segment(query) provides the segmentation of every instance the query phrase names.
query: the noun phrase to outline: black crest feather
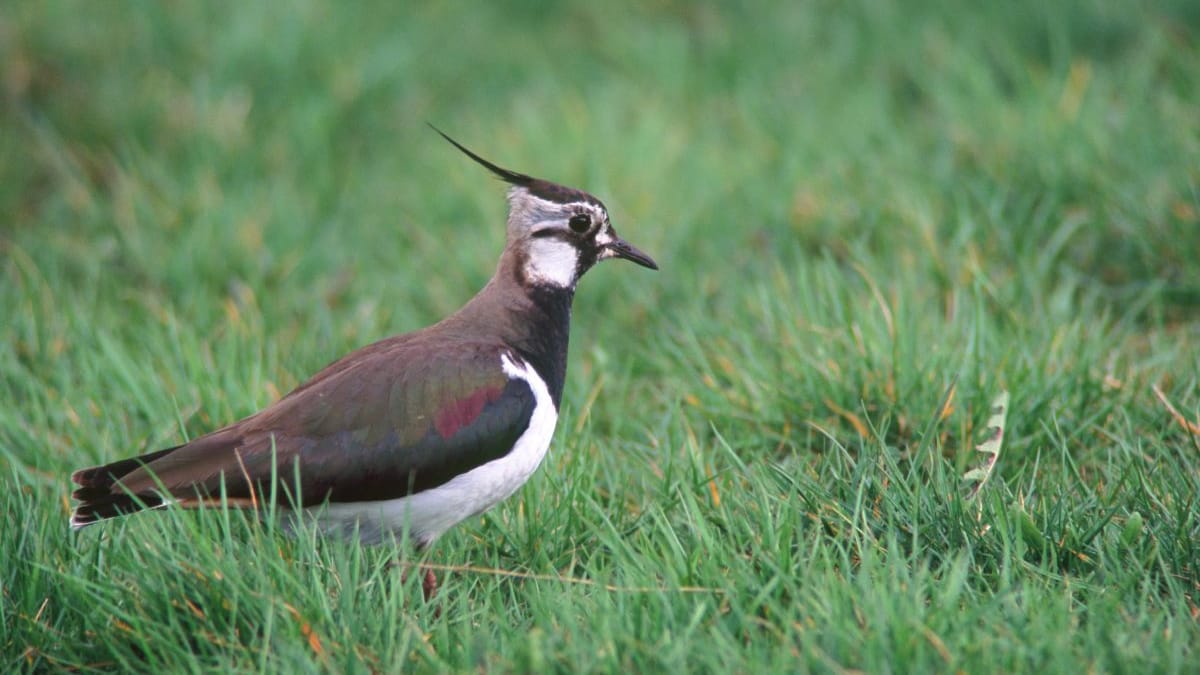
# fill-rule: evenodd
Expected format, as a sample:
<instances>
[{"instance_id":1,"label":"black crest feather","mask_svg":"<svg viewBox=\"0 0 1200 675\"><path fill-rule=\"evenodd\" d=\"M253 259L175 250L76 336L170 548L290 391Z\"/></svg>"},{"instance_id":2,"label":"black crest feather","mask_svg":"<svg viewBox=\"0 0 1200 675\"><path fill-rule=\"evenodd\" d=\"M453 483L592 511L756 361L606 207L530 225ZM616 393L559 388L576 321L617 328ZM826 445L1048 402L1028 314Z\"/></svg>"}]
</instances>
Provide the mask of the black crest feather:
<instances>
[{"instance_id":1,"label":"black crest feather","mask_svg":"<svg viewBox=\"0 0 1200 675\"><path fill-rule=\"evenodd\" d=\"M519 186L528 187L533 184L536 179L529 176L500 167L476 154L431 124L428 126L459 150L475 161L489 170L498 177L508 183Z\"/></svg>"},{"instance_id":2,"label":"black crest feather","mask_svg":"<svg viewBox=\"0 0 1200 675\"><path fill-rule=\"evenodd\" d=\"M459 150L509 184L525 188L532 194L544 199L558 203L567 204L574 202L586 202L604 208L603 203L595 197L585 192L500 167L476 154L431 124L427 123L432 129Z\"/></svg>"}]
</instances>

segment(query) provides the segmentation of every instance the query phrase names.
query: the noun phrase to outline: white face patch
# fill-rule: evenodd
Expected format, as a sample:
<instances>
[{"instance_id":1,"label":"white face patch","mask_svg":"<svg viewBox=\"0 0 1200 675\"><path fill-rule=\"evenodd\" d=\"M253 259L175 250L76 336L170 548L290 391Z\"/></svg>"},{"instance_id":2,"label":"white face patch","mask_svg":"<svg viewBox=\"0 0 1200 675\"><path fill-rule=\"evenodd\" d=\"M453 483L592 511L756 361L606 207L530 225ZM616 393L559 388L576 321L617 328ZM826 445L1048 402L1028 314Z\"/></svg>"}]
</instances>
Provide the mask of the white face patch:
<instances>
[{"instance_id":1,"label":"white face patch","mask_svg":"<svg viewBox=\"0 0 1200 675\"><path fill-rule=\"evenodd\" d=\"M610 228L606 223L599 232L595 236L594 240L597 245L603 247L608 245L615 241L615 237L613 236L611 226Z\"/></svg>"},{"instance_id":2,"label":"white face patch","mask_svg":"<svg viewBox=\"0 0 1200 675\"><path fill-rule=\"evenodd\" d=\"M615 256L615 252L607 246L611 244L618 239L613 233L611 226L606 223L593 239L600 249L596 259L598 261L609 259Z\"/></svg>"},{"instance_id":3,"label":"white face patch","mask_svg":"<svg viewBox=\"0 0 1200 675\"><path fill-rule=\"evenodd\" d=\"M575 247L568 242L555 238L540 238L529 241L528 256L525 268L526 277L531 281L549 284L564 288L569 288L575 286L578 261L578 253Z\"/></svg>"}]
</instances>

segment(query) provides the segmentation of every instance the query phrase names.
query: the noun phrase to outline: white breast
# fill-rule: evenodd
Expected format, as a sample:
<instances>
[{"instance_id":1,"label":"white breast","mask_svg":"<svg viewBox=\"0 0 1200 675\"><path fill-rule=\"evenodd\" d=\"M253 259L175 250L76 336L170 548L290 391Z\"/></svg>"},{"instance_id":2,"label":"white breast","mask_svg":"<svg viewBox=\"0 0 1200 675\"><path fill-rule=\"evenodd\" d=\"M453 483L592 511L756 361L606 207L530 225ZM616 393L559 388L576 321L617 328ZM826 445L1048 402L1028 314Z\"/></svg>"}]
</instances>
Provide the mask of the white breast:
<instances>
[{"instance_id":1,"label":"white breast","mask_svg":"<svg viewBox=\"0 0 1200 675\"><path fill-rule=\"evenodd\" d=\"M521 379L529 383L535 398L535 406L527 429L518 439L509 453L460 475L437 487L401 498L386 501L333 503L308 509L324 532L352 535L357 527L359 539L367 543L377 543L393 532L398 538L406 531L421 545L428 544L463 519L483 512L514 493L534 472L546 454L557 422L557 412L545 383L531 366L506 354L501 357L502 369L512 379Z\"/></svg>"}]
</instances>

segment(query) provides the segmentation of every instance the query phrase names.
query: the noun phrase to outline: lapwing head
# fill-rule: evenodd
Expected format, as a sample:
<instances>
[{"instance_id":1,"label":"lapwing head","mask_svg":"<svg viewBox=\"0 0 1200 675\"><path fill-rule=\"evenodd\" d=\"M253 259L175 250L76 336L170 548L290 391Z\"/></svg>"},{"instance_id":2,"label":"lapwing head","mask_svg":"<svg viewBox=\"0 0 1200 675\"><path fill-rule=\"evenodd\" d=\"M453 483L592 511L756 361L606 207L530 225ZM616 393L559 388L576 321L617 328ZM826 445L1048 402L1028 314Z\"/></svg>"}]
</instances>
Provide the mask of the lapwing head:
<instances>
[{"instance_id":1,"label":"lapwing head","mask_svg":"<svg viewBox=\"0 0 1200 675\"><path fill-rule=\"evenodd\" d=\"M462 152L511 186L508 192L509 208L506 249L515 253L526 285L545 285L573 290L579 278L597 262L610 258L622 258L651 269L659 269L653 259L620 237L612 226L607 209L599 199L583 191L502 168L478 155L435 128L442 137Z\"/></svg>"}]
</instances>

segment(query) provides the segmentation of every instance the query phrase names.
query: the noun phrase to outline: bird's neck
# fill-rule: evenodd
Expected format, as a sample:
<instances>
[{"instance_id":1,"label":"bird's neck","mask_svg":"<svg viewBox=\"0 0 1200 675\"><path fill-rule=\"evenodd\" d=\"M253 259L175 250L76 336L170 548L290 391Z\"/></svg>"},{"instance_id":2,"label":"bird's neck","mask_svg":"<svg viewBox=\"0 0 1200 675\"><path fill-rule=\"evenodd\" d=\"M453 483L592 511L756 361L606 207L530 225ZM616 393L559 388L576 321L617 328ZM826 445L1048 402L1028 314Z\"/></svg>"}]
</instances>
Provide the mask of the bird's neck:
<instances>
[{"instance_id":1,"label":"bird's neck","mask_svg":"<svg viewBox=\"0 0 1200 675\"><path fill-rule=\"evenodd\" d=\"M556 408L560 402L565 380L571 312L574 289L547 285L530 285L522 271L523 266L519 255L506 251L494 277L478 294L453 316L446 320L448 324L461 326L473 334L495 336L514 349L533 367L545 382Z\"/></svg>"},{"instance_id":2,"label":"bird's neck","mask_svg":"<svg viewBox=\"0 0 1200 675\"><path fill-rule=\"evenodd\" d=\"M531 303L530 308L520 314L518 321L525 326L507 340L537 371L545 381L556 408L560 403L565 380L573 290L547 286L536 286L526 290Z\"/></svg>"}]
</instances>

